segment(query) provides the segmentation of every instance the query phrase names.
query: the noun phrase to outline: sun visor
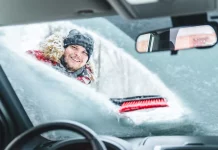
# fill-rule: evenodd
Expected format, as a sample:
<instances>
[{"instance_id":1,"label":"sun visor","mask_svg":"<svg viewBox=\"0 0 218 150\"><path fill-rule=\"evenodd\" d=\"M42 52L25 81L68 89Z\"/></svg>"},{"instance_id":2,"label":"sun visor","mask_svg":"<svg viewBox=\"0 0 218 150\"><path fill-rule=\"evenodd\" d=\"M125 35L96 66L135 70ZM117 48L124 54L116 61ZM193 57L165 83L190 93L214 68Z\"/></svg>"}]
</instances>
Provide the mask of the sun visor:
<instances>
[{"instance_id":1,"label":"sun visor","mask_svg":"<svg viewBox=\"0 0 218 150\"><path fill-rule=\"evenodd\" d=\"M1 8L0 13L0 26L14 25L19 24L24 24L31 23L44 22L60 20L71 19L86 18L103 16L112 15L116 14L116 13L111 6L107 1L99 0L63 0L65 1L59 0L0 0L0 4Z\"/></svg>"},{"instance_id":2,"label":"sun visor","mask_svg":"<svg viewBox=\"0 0 218 150\"><path fill-rule=\"evenodd\" d=\"M204 13L209 11L213 11L217 9L217 0L208 0L210 1L202 0L115 0L108 0L108 1L120 15L126 18L131 19L139 19L156 17L171 16L177 16L193 14Z\"/></svg>"}]
</instances>

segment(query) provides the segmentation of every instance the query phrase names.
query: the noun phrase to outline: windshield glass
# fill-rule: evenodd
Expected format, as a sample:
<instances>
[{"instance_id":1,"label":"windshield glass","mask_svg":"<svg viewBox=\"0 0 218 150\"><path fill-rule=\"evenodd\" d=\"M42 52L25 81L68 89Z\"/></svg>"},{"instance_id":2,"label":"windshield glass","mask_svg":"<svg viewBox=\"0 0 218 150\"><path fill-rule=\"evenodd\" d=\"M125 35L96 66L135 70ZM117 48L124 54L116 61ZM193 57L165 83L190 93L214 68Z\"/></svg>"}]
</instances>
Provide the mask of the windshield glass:
<instances>
[{"instance_id":1,"label":"windshield glass","mask_svg":"<svg viewBox=\"0 0 218 150\"><path fill-rule=\"evenodd\" d=\"M13 87L30 119L34 125L59 120L72 120L80 122L86 125L99 134L106 135L111 135L121 137L139 137L151 135L213 135L218 128L212 125L218 124L216 108L216 98L218 78L218 69L216 61L216 56L218 55L217 46L206 50L198 49L186 50L181 52L175 56L171 56L169 52L164 52L148 54L140 54L135 51L135 39L139 33L148 31L152 31L156 28L172 26L169 18L161 18L148 20L134 21L121 21L120 17L115 16L113 17L85 19L23 25L1 28L0 32L1 42L0 63L7 75ZM112 102L110 98L122 98L138 96L144 96L146 95L157 95L167 100L168 107L163 107L140 109L120 113L120 106ZM59 138L66 135L55 132L48 138Z\"/></svg>"}]
</instances>

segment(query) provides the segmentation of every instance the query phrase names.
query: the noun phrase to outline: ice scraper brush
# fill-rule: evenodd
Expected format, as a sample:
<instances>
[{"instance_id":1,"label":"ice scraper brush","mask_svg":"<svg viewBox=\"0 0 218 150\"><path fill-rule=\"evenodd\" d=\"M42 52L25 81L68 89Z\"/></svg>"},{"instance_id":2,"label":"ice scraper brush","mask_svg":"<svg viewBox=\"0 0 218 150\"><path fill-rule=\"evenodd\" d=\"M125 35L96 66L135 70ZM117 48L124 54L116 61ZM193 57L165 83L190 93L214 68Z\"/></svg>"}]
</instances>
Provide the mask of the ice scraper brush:
<instances>
[{"instance_id":1,"label":"ice scraper brush","mask_svg":"<svg viewBox=\"0 0 218 150\"><path fill-rule=\"evenodd\" d=\"M134 97L120 98L111 98L110 100L115 104L120 106L119 111L120 113L125 112L138 110L145 109L155 108L162 107L168 107L167 100L164 98L160 96L156 95L151 95L147 96L138 96Z\"/></svg>"}]
</instances>

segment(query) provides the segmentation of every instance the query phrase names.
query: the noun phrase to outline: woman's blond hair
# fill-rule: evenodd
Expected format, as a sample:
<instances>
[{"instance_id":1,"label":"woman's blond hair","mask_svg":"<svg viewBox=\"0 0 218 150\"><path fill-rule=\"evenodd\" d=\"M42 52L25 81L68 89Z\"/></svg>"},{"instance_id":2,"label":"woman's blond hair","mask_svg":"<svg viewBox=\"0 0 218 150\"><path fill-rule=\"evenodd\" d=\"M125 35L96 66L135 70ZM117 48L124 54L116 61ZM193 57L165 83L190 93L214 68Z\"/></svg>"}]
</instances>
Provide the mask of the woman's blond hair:
<instances>
[{"instance_id":1,"label":"woman's blond hair","mask_svg":"<svg viewBox=\"0 0 218 150\"><path fill-rule=\"evenodd\" d=\"M62 56L64 52L63 42L64 38L60 33L57 32L53 34L46 38L40 45L41 49L43 52L45 57L52 61L60 63L60 59Z\"/></svg>"}]
</instances>

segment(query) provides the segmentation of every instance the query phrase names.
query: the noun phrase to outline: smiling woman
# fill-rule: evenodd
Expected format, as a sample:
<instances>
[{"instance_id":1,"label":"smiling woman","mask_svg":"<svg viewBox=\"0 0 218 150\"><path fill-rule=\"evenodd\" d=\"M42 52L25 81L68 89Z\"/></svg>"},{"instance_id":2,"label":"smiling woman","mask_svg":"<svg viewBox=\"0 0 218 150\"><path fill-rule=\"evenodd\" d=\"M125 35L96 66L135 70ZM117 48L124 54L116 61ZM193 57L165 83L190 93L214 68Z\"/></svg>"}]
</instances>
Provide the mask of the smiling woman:
<instances>
[{"instance_id":1,"label":"smiling woman","mask_svg":"<svg viewBox=\"0 0 218 150\"><path fill-rule=\"evenodd\" d=\"M27 52L35 56L38 60L42 60L49 63L50 64L52 64L53 68L60 71L61 72L70 77L75 78L82 82L86 84L90 84L94 79L92 74L94 73L92 69L89 65L89 60L92 54L93 48L93 41L92 37L86 34L81 34L78 30L74 29L75 30L71 30L66 38L62 37L58 34L54 34L48 37L43 44L42 49L42 51L29 51Z\"/></svg>"},{"instance_id":2,"label":"smiling woman","mask_svg":"<svg viewBox=\"0 0 218 150\"><path fill-rule=\"evenodd\" d=\"M84 66L85 66L85 65L88 60L88 55L85 48L79 45L76 45L72 46L68 46L65 50L64 56L65 60L64 60L68 69L72 71L73 71L73 72L78 70Z\"/></svg>"}]
</instances>

